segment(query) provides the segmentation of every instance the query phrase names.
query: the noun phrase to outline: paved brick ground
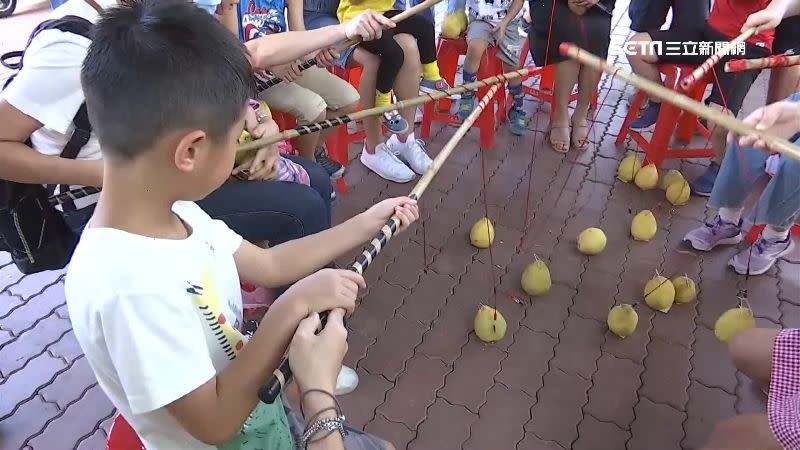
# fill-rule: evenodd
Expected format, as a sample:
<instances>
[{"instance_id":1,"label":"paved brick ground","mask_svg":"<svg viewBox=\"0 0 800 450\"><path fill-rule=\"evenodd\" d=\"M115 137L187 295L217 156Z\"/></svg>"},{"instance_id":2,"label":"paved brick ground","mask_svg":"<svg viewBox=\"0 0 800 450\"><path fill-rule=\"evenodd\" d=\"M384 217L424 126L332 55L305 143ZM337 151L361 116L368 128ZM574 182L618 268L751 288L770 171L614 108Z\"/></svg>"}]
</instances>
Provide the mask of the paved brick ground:
<instances>
[{"instance_id":1,"label":"paved brick ground","mask_svg":"<svg viewBox=\"0 0 800 450\"><path fill-rule=\"evenodd\" d=\"M488 181L486 192L489 214L496 226L497 242L492 255L469 246L468 229L483 214L481 162L475 131L466 137L424 195L422 225L392 241L367 273L369 287L352 321L347 364L356 367L362 380L357 391L341 399L350 423L391 440L399 449L614 449L643 450L698 449L717 419L764 409L765 397L733 369L724 347L714 338L712 326L721 311L736 304L735 296L744 281L724 266L733 249L700 255L679 248L681 236L709 216L700 197L680 209L669 206L661 191L642 192L615 179L616 164L627 153L613 144L625 112L624 98L631 89L605 78L600 98L606 100L594 129L595 145L582 154L558 155L542 143L548 108L530 100L526 106L531 115L527 136L514 139L501 127L496 148L483 153ZM23 276L0 254L0 449L103 449L113 408L100 390L72 334L63 296L63 272ZM699 301L673 308L666 316L642 306L636 334L622 341L608 333L604 324L607 311L616 302L641 303L641 288L656 269L668 275L685 273L699 281ZM749 280L752 305L763 327L800 326L800 264L784 260L766 275ZM352 191L338 199L335 212L337 221L353 215L379 199L407 193L411 186L384 182L354 160L346 177ZM554 281L551 293L524 306L513 302L506 293L526 300L519 289L520 274L535 254L548 262ZM493 345L483 345L471 333L473 315L481 303L497 304L509 324L506 338ZM650 243L633 243L627 235L631 215L649 207L659 220L659 232ZM586 226L601 226L610 240L605 253L588 259L575 250L575 236ZM451 136L454 128L438 127L428 146L434 155ZM763 77L747 99L746 112L764 102L765 86ZM702 170L702 161L672 162L666 167L680 167L689 178ZM535 149L529 206L527 202L531 148ZM623 21L614 31L615 42L629 34ZM624 57L612 51L611 62L626 68ZM22 16L2 22L16 25L21 30ZM492 300L493 276L500 294ZM349 265L353 254L338 261Z\"/></svg>"}]
</instances>

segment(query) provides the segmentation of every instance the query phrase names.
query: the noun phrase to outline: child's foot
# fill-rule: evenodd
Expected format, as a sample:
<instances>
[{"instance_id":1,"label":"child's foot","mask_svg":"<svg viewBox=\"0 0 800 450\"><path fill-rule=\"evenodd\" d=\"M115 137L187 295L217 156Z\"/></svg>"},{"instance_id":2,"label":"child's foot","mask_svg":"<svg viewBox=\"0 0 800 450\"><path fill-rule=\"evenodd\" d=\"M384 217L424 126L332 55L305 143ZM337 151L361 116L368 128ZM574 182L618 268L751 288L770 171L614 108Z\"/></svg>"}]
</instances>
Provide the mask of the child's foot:
<instances>
[{"instance_id":1,"label":"child's foot","mask_svg":"<svg viewBox=\"0 0 800 450\"><path fill-rule=\"evenodd\" d=\"M689 242L694 249L702 251L709 251L719 245L729 245L738 244L743 239L741 227L741 221L737 224L729 223L724 221L717 215L713 222L697 228L686 234L683 240Z\"/></svg>"},{"instance_id":2,"label":"child's foot","mask_svg":"<svg viewBox=\"0 0 800 450\"><path fill-rule=\"evenodd\" d=\"M414 172L392 153L386 144L382 143L376 146L375 153L371 154L367 152L366 147L362 150L360 158L361 162L368 168L383 178L393 182L404 183L411 181L415 176Z\"/></svg>"},{"instance_id":3,"label":"child's foot","mask_svg":"<svg viewBox=\"0 0 800 450\"><path fill-rule=\"evenodd\" d=\"M704 173L697 179L690 183L691 192L699 196L708 197L711 195L715 181L719 172L720 166L716 162L712 161L709 165Z\"/></svg>"},{"instance_id":4,"label":"child's foot","mask_svg":"<svg viewBox=\"0 0 800 450\"><path fill-rule=\"evenodd\" d=\"M423 79L420 84L420 91L427 93L434 93L450 89L450 87L446 80L442 79L436 80L425 80Z\"/></svg>"},{"instance_id":5,"label":"child's foot","mask_svg":"<svg viewBox=\"0 0 800 450\"><path fill-rule=\"evenodd\" d=\"M409 129L409 125L407 121L396 111L392 111L384 114L384 125L388 128L391 133L397 134L401 134L406 133Z\"/></svg>"},{"instance_id":6,"label":"child's foot","mask_svg":"<svg viewBox=\"0 0 800 450\"><path fill-rule=\"evenodd\" d=\"M630 123L629 128L635 130L644 130L653 126L657 121L660 111L660 107L661 103L650 102L637 119Z\"/></svg>"},{"instance_id":7,"label":"child's foot","mask_svg":"<svg viewBox=\"0 0 800 450\"><path fill-rule=\"evenodd\" d=\"M570 127L567 125L561 125L551 124L547 132L546 138L549 140L550 144L554 151L565 154L570 150L570 138L569 131Z\"/></svg>"},{"instance_id":8,"label":"child's foot","mask_svg":"<svg viewBox=\"0 0 800 450\"><path fill-rule=\"evenodd\" d=\"M760 275L766 273L777 261L781 257L791 252L794 248L794 243L790 235L783 240L779 241L773 241L762 238L757 242L753 244L752 253L750 247L746 248L737 254L729 261L729 265L739 274L743 275L747 275L748 269L748 259L749 261L749 275Z\"/></svg>"},{"instance_id":9,"label":"child's foot","mask_svg":"<svg viewBox=\"0 0 800 450\"><path fill-rule=\"evenodd\" d=\"M507 116L509 121L509 130L513 135L518 136L523 136L525 132L526 118L524 111L514 107L512 107L508 112Z\"/></svg>"},{"instance_id":10,"label":"child's foot","mask_svg":"<svg viewBox=\"0 0 800 450\"><path fill-rule=\"evenodd\" d=\"M426 153L424 141L415 138L413 133L407 137L406 142L400 142L399 138L395 135L391 136L387 143L388 146L393 153L398 156L400 160L404 162L415 172L421 175L425 173L432 164L432 160Z\"/></svg>"},{"instance_id":11,"label":"child's foot","mask_svg":"<svg viewBox=\"0 0 800 450\"><path fill-rule=\"evenodd\" d=\"M326 170L332 180L335 180L342 177L345 172L345 167L341 164L329 158L327 151L323 146L319 146L315 152L315 161Z\"/></svg>"},{"instance_id":12,"label":"child's foot","mask_svg":"<svg viewBox=\"0 0 800 450\"><path fill-rule=\"evenodd\" d=\"M459 104L459 109L457 115L460 121L463 122L467 119L474 109L475 107L475 96L473 95L462 94Z\"/></svg>"}]
</instances>

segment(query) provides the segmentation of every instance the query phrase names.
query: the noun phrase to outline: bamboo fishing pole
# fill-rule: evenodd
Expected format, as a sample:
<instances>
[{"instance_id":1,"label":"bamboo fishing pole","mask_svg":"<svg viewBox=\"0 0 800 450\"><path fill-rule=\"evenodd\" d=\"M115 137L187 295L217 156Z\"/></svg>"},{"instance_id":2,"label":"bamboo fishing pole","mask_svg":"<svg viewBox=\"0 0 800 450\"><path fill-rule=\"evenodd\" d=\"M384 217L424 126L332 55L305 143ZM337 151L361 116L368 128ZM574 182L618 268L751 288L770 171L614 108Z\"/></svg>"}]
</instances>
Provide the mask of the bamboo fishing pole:
<instances>
[{"instance_id":1,"label":"bamboo fishing pole","mask_svg":"<svg viewBox=\"0 0 800 450\"><path fill-rule=\"evenodd\" d=\"M443 0L427 0L389 19L396 24L424 10L432 7ZM275 77L265 80L257 76L256 79L256 86L259 92L263 91L282 82L281 78ZM362 40L356 38L348 40L336 50L340 53L351 47L358 45ZM318 64L315 58L307 60L299 65L299 70L303 71Z\"/></svg>"},{"instance_id":2,"label":"bamboo fishing pole","mask_svg":"<svg viewBox=\"0 0 800 450\"><path fill-rule=\"evenodd\" d=\"M757 28L749 28L738 36L721 47L697 68L688 75L683 78L680 82L680 86L683 90L688 92L698 81L703 78L710 69L720 61L722 57L730 53L731 50L740 43L743 43L757 32Z\"/></svg>"},{"instance_id":3,"label":"bamboo fishing pole","mask_svg":"<svg viewBox=\"0 0 800 450\"><path fill-rule=\"evenodd\" d=\"M445 145L433 161L430 168L424 173L409 195L410 199L419 200L447 159L495 95L497 95L501 84L494 84L480 101L476 107ZM367 268L398 230L400 225L400 219L394 214L386 223L349 269L362 275ZM260 400L269 404L275 401L286 383L293 377L288 357L284 357L279 367L274 371L272 376L259 392ZM328 312L320 313L323 329L327 318Z\"/></svg>"},{"instance_id":4,"label":"bamboo fishing pole","mask_svg":"<svg viewBox=\"0 0 800 450\"><path fill-rule=\"evenodd\" d=\"M800 160L800 147L784 139L759 130L733 117L722 113L673 90L667 88L662 85L630 73L621 70L589 52L569 43L562 43L559 48L561 53L587 66L606 72L624 80L652 96L663 100L740 135L756 135L768 145L771 149L788 157Z\"/></svg>"},{"instance_id":5,"label":"bamboo fishing pole","mask_svg":"<svg viewBox=\"0 0 800 450\"><path fill-rule=\"evenodd\" d=\"M726 63L725 68L725 72L738 72L750 70L758 70L770 68L789 67L789 66L800 65L800 55L775 55L769 57L754 59L742 59L732 60Z\"/></svg>"},{"instance_id":6,"label":"bamboo fishing pole","mask_svg":"<svg viewBox=\"0 0 800 450\"><path fill-rule=\"evenodd\" d=\"M454 87L447 90L430 93L384 106L377 107L356 112L335 118L287 130L280 133L242 144L237 148L237 152L242 152L255 150L274 143L321 131L330 128L366 118L383 114L391 111L419 105L432 101L438 100L468 91L472 91L518 78L524 78L542 70L531 65L530 67L525 68Z\"/></svg>"}]
</instances>

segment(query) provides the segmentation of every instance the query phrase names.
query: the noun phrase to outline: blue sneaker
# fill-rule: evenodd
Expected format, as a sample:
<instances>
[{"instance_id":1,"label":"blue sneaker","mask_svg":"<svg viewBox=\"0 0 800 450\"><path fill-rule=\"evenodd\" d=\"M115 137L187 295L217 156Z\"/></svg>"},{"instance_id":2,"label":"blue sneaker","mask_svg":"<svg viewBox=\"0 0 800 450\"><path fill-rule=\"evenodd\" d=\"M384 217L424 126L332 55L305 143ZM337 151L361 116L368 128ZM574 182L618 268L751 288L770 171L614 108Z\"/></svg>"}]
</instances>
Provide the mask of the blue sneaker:
<instances>
[{"instance_id":1,"label":"blue sneaker","mask_svg":"<svg viewBox=\"0 0 800 450\"><path fill-rule=\"evenodd\" d=\"M643 130L652 127L657 121L660 110L660 103L656 103L650 102L638 118L629 124L629 128L635 130Z\"/></svg>"},{"instance_id":2,"label":"blue sneaker","mask_svg":"<svg viewBox=\"0 0 800 450\"><path fill-rule=\"evenodd\" d=\"M711 195L715 181L719 172L720 166L716 162L712 161L704 173L697 179L690 183L691 191L698 196L709 197Z\"/></svg>"},{"instance_id":3,"label":"blue sneaker","mask_svg":"<svg viewBox=\"0 0 800 450\"><path fill-rule=\"evenodd\" d=\"M509 130L513 135L518 136L523 136L525 132L526 118L525 112L521 110L513 107L508 111L507 115L509 122Z\"/></svg>"},{"instance_id":4,"label":"blue sneaker","mask_svg":"<svg viewBox=\"0 0 800 450\"><path fill-rule=\"evenodd\" d=\"M470 95L462 94L459 104L459 109L457 115L460 121L463 122L465 121L475 108L475 95Z\"/></svg>"},{"instance_id":5,"label":"blue sneaker","mask_svg":"<svg viewBox=\"0 0 800 450\"><path fill-rule=\"evenodd\" d=\"M434 80L425 80L423 79L420 83L420 91L426 93L434 93L447 90L451 88L445 79Z\"/></svg>"}]
</instances>

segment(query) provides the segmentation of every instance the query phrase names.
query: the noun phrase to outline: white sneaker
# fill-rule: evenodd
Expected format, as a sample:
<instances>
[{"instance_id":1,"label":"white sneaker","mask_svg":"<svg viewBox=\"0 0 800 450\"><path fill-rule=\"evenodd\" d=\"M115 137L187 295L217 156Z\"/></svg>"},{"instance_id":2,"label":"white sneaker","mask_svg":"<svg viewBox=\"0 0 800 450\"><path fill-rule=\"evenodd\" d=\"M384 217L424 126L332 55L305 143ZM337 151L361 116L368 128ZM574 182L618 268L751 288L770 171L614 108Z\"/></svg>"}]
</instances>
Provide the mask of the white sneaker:
<instances>
[{"instance_id":1,"label":"white sneaker","mask_svg":"<svg viewBox=\"0 0 800 450\"><path fill-rule=\"evenodd\" d=\"M368 168L383 178L398 183L407 183L415 178L414 172L392 153L386 144L382 143L376 146L374 154L367 153L366 146L362 151L360 158L361 162Z\"/></svg>"},{"instance_id":2,"label":"white sneaker","mask_svg":"<svg viewBox=\"0 0 800 450\"><path fill-rule=\"evenodd\" d=\"M425 150L425 145L424 141L415 138L414 133L410 133L405 143L399 141L399 139L396 135L392 135L387 144L391 151L410 167L418 174L422 175L429 169L432 164L432 160L427 154Z\"/></svg>"},{"instance_id":3,"label":"white sneaker","mask_svg":"<svg viewBox=\"0 0 800 450\"><path fill-rule=\"evenodd\" d=\"M339 396L348 394L354 391L358 385L359 381L358 375L353 369L343 365L338 375L336 386L334 393L335 396Z\"/></svg>"}]
</instances>

